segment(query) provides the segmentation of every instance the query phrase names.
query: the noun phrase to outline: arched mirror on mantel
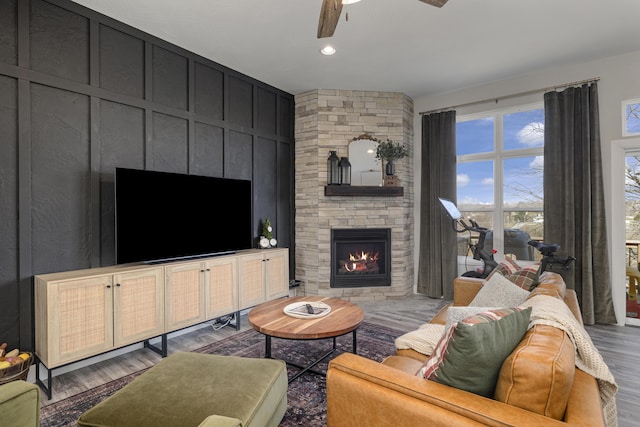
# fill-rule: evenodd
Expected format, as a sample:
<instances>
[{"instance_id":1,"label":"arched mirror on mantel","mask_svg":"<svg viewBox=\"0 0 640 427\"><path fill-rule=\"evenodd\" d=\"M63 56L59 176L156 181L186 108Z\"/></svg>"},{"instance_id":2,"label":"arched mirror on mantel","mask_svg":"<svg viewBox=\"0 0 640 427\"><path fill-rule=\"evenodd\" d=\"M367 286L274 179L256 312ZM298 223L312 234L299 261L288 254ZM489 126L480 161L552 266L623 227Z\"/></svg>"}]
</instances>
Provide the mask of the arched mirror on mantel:
<instances>
[{"instance_id":1,"label":"arched mirror on mantel","mask_svg":"<svg viewBox=\"0 0 640 427\"><path fill-rule=\"evenodd\" d=\"M353 138L349 144L348 150L349 154L349 160L351 164L351 186L382 186L383 180L381 161L376 158L376 150L380 140L368 134L364 134Z\"/></svg>"}]
</instances>

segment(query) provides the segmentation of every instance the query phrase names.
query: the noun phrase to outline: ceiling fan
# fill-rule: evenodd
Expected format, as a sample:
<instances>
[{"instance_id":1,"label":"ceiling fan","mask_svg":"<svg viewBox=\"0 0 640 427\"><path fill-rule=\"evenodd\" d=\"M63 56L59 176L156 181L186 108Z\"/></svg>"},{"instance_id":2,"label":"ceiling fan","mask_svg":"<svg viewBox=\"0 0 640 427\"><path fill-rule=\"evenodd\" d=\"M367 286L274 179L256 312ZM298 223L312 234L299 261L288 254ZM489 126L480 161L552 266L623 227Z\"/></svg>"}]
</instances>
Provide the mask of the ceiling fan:
<instances>
[{"instance_id":1,"label":"ceiling fan","mask_svg":"<svg viewBox=\"0 0 640 427\"><path fill-rule=\"evenodd\" d=\"M317 34L317 38L324 38L333 36L336 27L343 7L343 0L323 0L320 14ZM438 7L442 7L448 0L419 0L425 3Z\"/></svg>"}]
</instances>

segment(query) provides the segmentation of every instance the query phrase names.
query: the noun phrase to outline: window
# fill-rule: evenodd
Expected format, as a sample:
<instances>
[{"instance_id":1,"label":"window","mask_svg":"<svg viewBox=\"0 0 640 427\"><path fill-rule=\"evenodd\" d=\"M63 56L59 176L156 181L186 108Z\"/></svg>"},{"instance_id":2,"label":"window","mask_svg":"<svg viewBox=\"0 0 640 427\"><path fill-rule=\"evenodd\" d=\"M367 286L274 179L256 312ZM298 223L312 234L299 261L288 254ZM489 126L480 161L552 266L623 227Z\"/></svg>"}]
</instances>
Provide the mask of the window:
<instances>
[{"instance_id":1,"label":"window","mask_svg":"<svg viewBox=\"0 0 640 427\"><path fill-rule=\"evenodd\" d=\"M640 135L640 99L633 99L631 100L623 101L622 107L623 121L623 136L627 136Z\"/></svg>"},{"instance_id":2,"label":"window","mask_svg":"<svg viewBox=\"0 0 640 427\"><path fill-rule=\"evenodd\" d=\"M533 260L538 255L527 243L529 239L543 240L543 164L544 128L544 111L540 103L519 108L458 117L456 128L457 174L457 204L464 217L473 219L481 226L492 230L487 236L485 249L496 249L496 259L501 260L506 252L521 260ZM460 255L466 254L467 247L464 241L465 246L460 248Z\"/></svg>"}]
</instances>

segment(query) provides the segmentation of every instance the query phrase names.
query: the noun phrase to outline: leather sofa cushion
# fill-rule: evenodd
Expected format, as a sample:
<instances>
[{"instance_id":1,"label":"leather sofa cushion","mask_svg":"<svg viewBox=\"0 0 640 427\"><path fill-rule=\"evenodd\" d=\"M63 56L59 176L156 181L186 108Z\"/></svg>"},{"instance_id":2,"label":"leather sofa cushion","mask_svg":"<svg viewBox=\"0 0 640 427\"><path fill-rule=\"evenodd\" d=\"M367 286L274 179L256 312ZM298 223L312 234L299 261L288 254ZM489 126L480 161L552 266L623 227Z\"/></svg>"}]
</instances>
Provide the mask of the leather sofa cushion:
<instances>
[{"instance_id":1,"label":"leather sofa cushion","mask_svg":"<svg viewBox=\"0 0 640 427\"><path fill-rule=\"evenodd\" d=\"M499 401L559 420L563 419L574 380L575 372L575 347L565 332L552 326L538 324L530 329L502 365L498 379L494 398Z\"/></svg>"}]
</instances>

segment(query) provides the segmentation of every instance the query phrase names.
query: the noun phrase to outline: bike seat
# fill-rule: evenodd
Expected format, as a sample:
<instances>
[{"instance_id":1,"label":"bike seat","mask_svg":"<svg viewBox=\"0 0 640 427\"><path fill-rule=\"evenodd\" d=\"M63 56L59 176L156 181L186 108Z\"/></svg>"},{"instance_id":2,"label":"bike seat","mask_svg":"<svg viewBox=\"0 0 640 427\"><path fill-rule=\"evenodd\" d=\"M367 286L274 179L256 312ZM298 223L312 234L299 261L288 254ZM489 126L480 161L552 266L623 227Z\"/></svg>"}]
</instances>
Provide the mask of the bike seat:
<instances>
[{"instance_id":1,"label":"bike seat","mask_svg":"<svg viewBox=\"0 0 640 427\"><path fill-rule=\"evenodd\" d=\"M528 242L528 244L534 247L544 255L550 255L559 250L561 245L557 244L552 244L541 242L533 241L533 240Z\"/></svg>"}]
</instances>

